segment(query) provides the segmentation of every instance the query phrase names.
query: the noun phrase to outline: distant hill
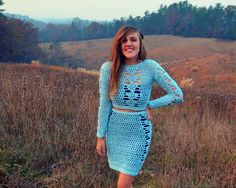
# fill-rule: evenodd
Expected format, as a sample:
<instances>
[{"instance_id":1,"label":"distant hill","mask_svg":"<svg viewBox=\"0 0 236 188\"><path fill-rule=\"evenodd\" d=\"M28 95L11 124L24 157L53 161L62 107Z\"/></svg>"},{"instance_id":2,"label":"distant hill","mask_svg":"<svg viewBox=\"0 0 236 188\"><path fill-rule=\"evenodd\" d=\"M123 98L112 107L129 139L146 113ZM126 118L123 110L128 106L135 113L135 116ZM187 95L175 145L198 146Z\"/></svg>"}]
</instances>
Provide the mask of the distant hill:
<instances>
[{"instance_id":1,"label":"distant hill","mask_svg":"<svg viewBox=\"0 0 236 188\"><path fill-rule=\"evenodd\" d=\"M40 20L46 23L61 24L71 24L71 23L73 20L73 18L44 18L40 19Z\"/></svg>"},{"instance_id":2,"label":"distant hill","mask_svg":"<svg viewBox=\"0 0 236 188\"><path fill-rule=\"evenodd\" d=\"M31 23L37 28L40 30L44 29L46 27L47 23L45 23L45 22L33 19L28 16L23 15L19 15L7 13L3 14L8 17L14 18L26 21Z\"/></svg>"},{"instance_id":3,"label":"distant hill","mask_svg":"<svg viewBox=\"0 0 236 188\"><path fill-rule=\"evenodd\" d=\"M178 81L178 83L190 82L191 87L195 90L205 90L220 93L226 93L236 95L236 41L227 41L214 39L198 38L188 38L166 35L150 35L145 37L145 43L148 53L148 57L157 61ZM52 53L57 59L58 65L63 65L66 67L72 66L73 67L81 67L98 70L103 63L107 61L111 45L111 39L101 39L97 40L93 40L55 43L44 43L40 44L41 48L52 57Z\"/></svg>"},{"instance_id":4,"label":"distant hill","mask_svg":"<svg viewBox=\"0 0 236 188\"><path fill-rule=\"evenodd\" d=\"M77 19L75 18L48 18L36 19L38 20L28 17L30 16L16 14L6 13L4 13L5 16L14 18L23 20L29 22L30 22L36 27L40 29L38 30L41 30L45 28L47 24L51 23L54 24L71 24L74 19ZM83 20L79 19L84 22L85 25L87 25L93 21L91 20ZM100 23L108 23L108 21L100 21Z\"/></svg>"}]
</instances>

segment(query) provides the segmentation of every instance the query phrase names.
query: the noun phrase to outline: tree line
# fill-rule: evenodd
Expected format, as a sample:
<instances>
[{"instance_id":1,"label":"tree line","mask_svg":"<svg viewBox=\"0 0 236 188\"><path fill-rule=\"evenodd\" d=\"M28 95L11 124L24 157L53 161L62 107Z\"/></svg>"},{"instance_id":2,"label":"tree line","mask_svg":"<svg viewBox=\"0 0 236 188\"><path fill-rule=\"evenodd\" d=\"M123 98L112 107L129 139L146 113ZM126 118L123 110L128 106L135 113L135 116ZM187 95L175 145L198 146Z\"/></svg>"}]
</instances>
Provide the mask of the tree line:
<instances>
[{"instance_id":1,"label":"tree line","mask_svg":"<svg viewBox=\"0 0 236 188\"><path fill-rule=\"evenodd\" d=\"M139 16L134 17L130 16L126 18L122 17L121 19L110 22L104 23L94 21L86 25L81 19L77 18L74 19L71 24L65 25L48 24L43 30L39 32L40 40L43 42L74 41L112 37L122 25L132 25L136 26L146 35L155 35L166 34L177 35L187 37L201 37L225 39L232 40L236 40L236 6L230 6L224 7L219 3L214 6L204 7L199 7L191 5L188 1L183 1L178 3L174 3L168 6L161 5L159 9L155 12L149 13L151 12L146 11L143 17Z\"/></svg>"},{"instance_id":2,"label":"tree line","mask_svg":"<svg viewBox=\"0 0 236 188\"><path fill-rule=\"evenodd\" d=\"M5 10L1 9L0 10L0 62L15 62L28 63L32 61L30 60L37 59L40 55L40 49L38 46L39 41L38 34L38 29L35 28L31 23L27 22L18 19L8 18L1 13ZM0 0L0 8L2 4L3 6L3 4L2 0Z\"/></svg>"},{"instance_id":3,"label":"tree line","mask_svg":"<svg viewBox=\"0 0 236 188\"><path fill-rule=\"evenodd\" d=\"M16 62L24 62L28 63L32 60L42 58L43 54L37 43L44 42L77 41L102 38L109 38L113 36L122 25L133 25L139 28L144 35L160 35L164 34L177 35L187 37L204 37L211 38L211 37L230 40L236 40L236 6L230 6L224 7L219 3L214 6L204 7L199 7L189 4L188 1L183 1L166 6L161 5L159 9L155 12L151 12L146 11L143 17L139 16L134 17L130 16L126 18L124 17L108 22L85 21L75 17L70 24L48 24L43 30L39 30L32 25L31 23L17 19L7 17L2 14L3 10L1 8L3 4L2 0L0 0L0 63L9 61Z\"/></svg>"}]
</instances>

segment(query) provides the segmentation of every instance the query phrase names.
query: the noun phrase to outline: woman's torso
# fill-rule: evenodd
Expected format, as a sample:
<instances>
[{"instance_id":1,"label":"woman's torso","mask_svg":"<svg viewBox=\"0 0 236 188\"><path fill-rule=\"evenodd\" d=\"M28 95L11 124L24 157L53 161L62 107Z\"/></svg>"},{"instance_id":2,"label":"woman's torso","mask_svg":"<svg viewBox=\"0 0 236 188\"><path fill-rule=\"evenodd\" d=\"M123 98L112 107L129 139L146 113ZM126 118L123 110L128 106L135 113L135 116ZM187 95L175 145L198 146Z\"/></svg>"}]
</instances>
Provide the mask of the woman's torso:
<instances>
[{"instance_id":1,"label":"woman's torso","mask_svg":"<svg viewBox=\"0 0 236 188\"><path fill-rule=\"evenodd\" d=\"M130 110L131 111L141 111L146 109L148 103L150 98L153 81L152 67L150 62L149 61L151 60L145 60L145 61L132 65L122 65L122 67L120 77L120 81L118 90L117 94L111 97L111 99L113 107L118 108L121 110L124 109L124 111Z\"/></svg>"}]
</instances>

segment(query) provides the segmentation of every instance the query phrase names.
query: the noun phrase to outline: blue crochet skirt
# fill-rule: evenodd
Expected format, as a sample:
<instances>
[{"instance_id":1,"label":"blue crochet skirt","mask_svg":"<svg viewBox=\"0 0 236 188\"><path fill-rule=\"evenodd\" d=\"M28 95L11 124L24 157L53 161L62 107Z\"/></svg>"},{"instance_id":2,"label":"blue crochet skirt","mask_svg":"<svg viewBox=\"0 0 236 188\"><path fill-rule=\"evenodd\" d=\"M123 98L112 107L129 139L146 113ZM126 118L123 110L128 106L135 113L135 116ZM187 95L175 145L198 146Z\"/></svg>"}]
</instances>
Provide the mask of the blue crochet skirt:
<instances>
[{"instance_id":1,"label":"blue crochet skirt","mask_svg":"<svg viewBox=\"0 0 236 188\"><path fill-rule=\"evenodd\" d=\"M149 149L151 141L152 135L152 122L148 119L148 115L146 111L136 112L124 112L114 109L113 108L111 112L110 112L108 125L106 139L107 152L108 162L110 168L128 175L134 176L138 175L138 174L142 167L147 156Z\"/></svg>"}]
</instances>

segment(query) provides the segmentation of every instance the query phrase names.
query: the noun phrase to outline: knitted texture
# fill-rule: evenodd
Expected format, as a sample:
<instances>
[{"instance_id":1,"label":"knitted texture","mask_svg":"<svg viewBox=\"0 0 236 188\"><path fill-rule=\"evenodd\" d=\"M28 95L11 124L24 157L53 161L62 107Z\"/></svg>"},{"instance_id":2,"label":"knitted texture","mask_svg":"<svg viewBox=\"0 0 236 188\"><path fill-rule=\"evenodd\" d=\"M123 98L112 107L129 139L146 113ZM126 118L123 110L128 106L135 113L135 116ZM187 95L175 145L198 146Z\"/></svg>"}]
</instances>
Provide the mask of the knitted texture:
<instances>
[{"instance_id":1,"label":"knitted texture","mask_svg":"<svg viewBox=\"0 0 236 188\"><path fill-rule=\"evenodd\" d=\"M145 60L133 65L122 65L119 85L117 94L113 96L109 99L107 95L110 75L111 66L111 62L107 62L102 65L100 69L99 86L99 92L100 96L99 103L98 116L97 137L105 137L109 121L110 114L112 110L112 106L119 108L134 110L145 110L148 106L152 109L166 106L182 102L183 100L183 94L181 90L176 83L168 74L156 61L152 60ZM159 98L152 100L150 100L152 86L154 81L155 82L166 91L167 94ZM124 121L121 118L120 121Z\"/></svg>"},{"instance_id":2,"label":"knitted texture","mask_svg":"<svg viewBox=\"0 0 236 188\"><path fill-rule=\"evenodd\" d=\"M139 172L143 165L148 153L151 141L152 135L152 124L150 120L148 120L148 116L146 111L136 112L122 112L115 109L112 109L109 115L109 121L107 129L107 137L106 141L107 149L108 163L110 168L129 175L134 176L138 175Z\"/></svg>"}]
</instances>

